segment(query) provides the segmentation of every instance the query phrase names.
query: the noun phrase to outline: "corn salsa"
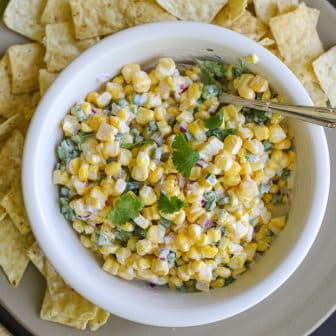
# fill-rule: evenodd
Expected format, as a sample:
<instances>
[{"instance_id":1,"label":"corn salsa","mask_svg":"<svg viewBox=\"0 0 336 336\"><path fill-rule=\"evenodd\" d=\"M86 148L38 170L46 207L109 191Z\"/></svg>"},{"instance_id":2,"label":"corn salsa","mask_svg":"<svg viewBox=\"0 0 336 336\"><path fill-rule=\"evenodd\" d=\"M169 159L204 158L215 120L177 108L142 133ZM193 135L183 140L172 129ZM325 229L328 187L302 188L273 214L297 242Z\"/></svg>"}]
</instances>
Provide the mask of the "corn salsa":
<instances>
[{"instance_id":1,"label":"corn salsa","mask_svg":"<svg viewBox=\"0 0 336 336\"><path fill-rule=\"evenodd\" d=\"M62 122L63 138L56 148L57 162L53 175L53 182L59 186L60 211L78 234L82 244L99 256L104 270L125 280L142 279L153 285L167 285L171 288L187 291L204 291L229 285L252 265L256 257L268 249L273 239L285 227L295 164L295 155L290 132L279 115L229 104L219 107L221 91L229 92L245 98L278 101L279 97L271 89L267 79L249 71L247 65L257 61L256 55L250 55L235 64L227 64L219 59L196 59L191 66L177 66L172 58L161 58L153 70L145 71L137 64L128 64L100 90L88 94L84 101L74 104ZM287 210L276 213L273 208L279 207Z\"/></svg>"}]
</instances>

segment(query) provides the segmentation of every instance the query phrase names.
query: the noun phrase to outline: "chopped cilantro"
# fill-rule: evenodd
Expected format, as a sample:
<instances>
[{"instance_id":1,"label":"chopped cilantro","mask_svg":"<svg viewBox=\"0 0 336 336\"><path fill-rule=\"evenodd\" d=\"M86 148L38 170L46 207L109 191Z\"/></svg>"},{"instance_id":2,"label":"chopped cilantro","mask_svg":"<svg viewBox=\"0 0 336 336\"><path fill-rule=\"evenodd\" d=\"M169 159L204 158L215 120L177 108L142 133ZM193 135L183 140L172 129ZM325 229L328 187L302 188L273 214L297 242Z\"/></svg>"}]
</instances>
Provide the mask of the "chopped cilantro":
<instances>
[{"instance_id":1,"label":"chopped cilantro","mask_svg":"<svg viewBox=\"0 0 336 336\"><path fill-rule=\"evenodd\" d=\"M132 179L128 179L130 180L128 181L126 187L126 191L128 191L133 190L131 191L139 190L140 188L143 184L143 182L136 181Z\"/></svg>"},{"instance_id":2,"label":"chopped cilantro","mask_svg":"<svg viewBox=\"0 0 336 336\"><path fill-rule=\"evenodd\" d=\"M224 118L224 112L222 108L220 111L215 114L215 115L211 117L206 120L205 119L204 125L209 129L213 129L220 128L222 125Z\"/></svg>"},{"instance_id":3,"label":"chopped cilantro","mask_svg":"<svg viewBox=\"0 0 336 336\"><path fill-rule=\"evenodd\" d=\"M244 73L248 72L248 70L245 61L242 59L240 59L238 63L233 68L232 73L234 78L236 78L240 76Z\"/></svg>"},{"instance_id":4,"label":"chopped cilantro","mask_svg":"<svg viewBox=\"0 0 336 336\"><path fill-rule=\"evenodd\" d=\"M158 202L158 209L162 212L168 214L174 213L178 211L184 207L186 207L186 203L182 201L182 200L175 196L174 196L170 198L167 196L163 194L162 193Z\"/></svg>"},{"instance_id":5,"label":"chopped cilantro","mask_svg":"<svg viewBox=\"0 0 336 336\"><path fill-rule=\"evenodd\" d=\"M149 139L150 140L144 140L139 142L133 143L124 143L119 146L122 148L127 149L131 149L137 146L139 146L147 144L152 144L156 143L154 141Z\"/></svg>"},{"instance_id":6,"label":"chopped cilantro","mask_svg":"<svg viewBox=\"0 0 336 336\"><path fill-rule=\"evenodd\" d=\"M60 210L62 214L67 221L74 221L76 217L74 210L70 207L69 203L69 199L65 197L60 197L59 202L60 206Z\"/></svg>"},{"instance_id":7,"label":"chopped cilantro","mask_svg":"<svg viewBox=\"0 0 336 336\"><path fill-rule=\"evenodd\" d=\"M219 140L224 141L227 136L230 135L234 134L234 133L233 129L225 129L215 128L207 131L206 134L208 137L213 136L217 137Z\"/></svg>"},{"instance_id":8,"label":"chopped cilantro","mask_svg":"<svg viewBox=\"0 0 336 336\"><path fill-rule=\"evenodd\" d=\"M125 224L128 220L133 219L138 216L140 211L143 207L143 203L141 199L136 196L133 192L130 191L120 196L116 203L114 207L108 215L108 219L115 225L120 225Z\"/></svg>"},{"instance_id":9,"label":"chopped cilantro","mask_svg":"<svg viewBox=\"0 0 336 336\"><path fill-rule=\"evenodd\" d=\"M281 178L285 179L289 177L291 172L286 168L285 167L282 171L280 177L281 175Z\"/></svg>"},{"instance_id":10,"label":"chopped cilantro","mask_svg":"<svg viewBox=\"0 0 336 336\"><path fill-rule=\"evenodd\" d=\"M261 143L263 143L264 149L266 152L271 151L273 149L273 145L270 141L266 140L265 140Z\"/></svg>"},{"instance_id":11,"label":"chopped cilantro","mask_svg":"<svg viewBox=\"0 0 336 336\"><path fill-rule=\"evenodd\" d=\"M80 131L75 135L71 137L71 140L77 144L83 143L85 141L93 135L93 132L84 132Z\"/></svg>"},{"instance_id":12,"label":"chopped cilantro","mask_svg":"<svg viewBox=\"0 0 336 336\"><path fill-rule=\"evenodd\" d=\"M218 87L215 85L205 85L203 89L203 91L202 95L204 99L207 99L213 96L218 96L219 92Z\"/></svg>"},{"instance_id":13,"label":"chopped cilantro","mask_svg":"<svg viewBox=\"0 0 336 336\"><path fill-rule=\"evenodd\" d=\"M167 229L171 226L172 222L171 221L164 218L162 218L158 221L158 225L160 225L164 227L166 229Z\"/></svg>"},{"instance_id":14,"label":"chopped cilantro","mask_svg":"<svg viewBox=\"0 0 336 336\"><path fill-rule=\"evenodd\" d=\"M249 162L254 163L258 161L258 155L252 154L253 153L249 153L245 155L245 158L247 162Z\"/></svg>"},{"instance_id":15,"label":"chopped cilantro","mask_svg":"<svg viewBox=\"0 0 336 336\"><path fill-rule=\"evenodd\" d=\"M253 122L259 124L263 124L270 120L272 113L270 112L266 112L261 110L255 109L251 109L245 108L243 111L243 113L246 119L246 122Z\"/></svg>"},{"instance_id":16,"label":"chopped cilantro","mask_svg":"<svg viewBox=\"0 0 336 336\"><path fill-rule=\"evenodd\" d=\"M234 277L230 276L231 277L226 278L224 282L224 287L225 287L233 283L236 279Z\"/></svg>"},{"instance_id":17,"label":"chopped cilantro","mask_svg":"<svg viewBox=\"0 0 336 336\"><path fill-rule=\"evenodd\" d=\"M176 253L174 251L170 251L167 256L167 259L168 263L172 263L175 262L176 257Z\"/></svg>"},{"instance_id":18,"label":"chopped cilantro","mask_svg":"<svg viewBox=\"0 0 336 336\"><path fill-rule=\"evenodd\" d=\"M131 237L133 234L133 232L128 232L121 230L117 230L115 233L115 239L119 241L124 245L126 245L128 241Z\"/></svg>"},{"instance_id":19,"label":"chopped cilantro","mask_svg":"<svg viewBox=\"0 0 336 336\"><path fill-rule=\"evenodd\" d=\"M177 134L174 140L172 145L173 151L172 159L174 164L177 169L184 177L189 178L192 169L199 160L199 153L195 150L189 147L188 143L185 138L182 134Z\"/></svg>"},{"instance_id":20,"label":"chopped cilantro","mask_svg":"<svg viewBox=\"0 0 336 336\"><path fill-rule=\"evenodd\" d=\"M271 187L269 184L261 184L259 188L260 193L263 194L269 192L269 191Z\"/></svg>"},{"instance_id":21,"label":"chopped cilantro","mask_svg":"<svg viewBox=\"0 0 336 336\"><path fill-rule=\"evenodd\" d=\"M72 159L77 157L80 155L77 144L70 139L64 139L66 140L62 140L60 144L58 145L56 150L57 154L59 160L66 162L68 162Z\"/></svg>"}]
</instances>

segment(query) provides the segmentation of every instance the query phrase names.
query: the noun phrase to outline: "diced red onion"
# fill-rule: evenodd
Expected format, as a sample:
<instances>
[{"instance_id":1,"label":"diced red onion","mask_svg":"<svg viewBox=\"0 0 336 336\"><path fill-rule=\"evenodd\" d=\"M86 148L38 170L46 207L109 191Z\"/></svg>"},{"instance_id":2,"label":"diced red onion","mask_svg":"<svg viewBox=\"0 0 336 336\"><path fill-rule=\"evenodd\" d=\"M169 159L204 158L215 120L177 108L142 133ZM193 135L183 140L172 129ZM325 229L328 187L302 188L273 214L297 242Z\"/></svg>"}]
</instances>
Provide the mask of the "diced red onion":
<instances>
[{"instance_id":1,"label":"diced red onion","mask_svg":"<svg viewBox=\"0 0 336 336\"><path fill-rule=\"evenodd\" d=\"M164 237L164 243L167 244L171 243L173 239L173 235L171 232L170 234Z\"/></svg>"},{"instance_id":2,"label":"diced red onion","mask_svg":"<svg viewBox=\"0 0 336 336\"><path fill-rule=\"evenodd\" d=\"M92 113L95 114L97 113L97 109L96 108L92 108Z\"/></svg>"},{"instance_id":3,"label":"diced red onion","mask_svg":"<svg viewBox=\"0 0 336 336\"><path fill-rule=\"evenodd\" d=\"M196 165L199 167L204 168L205 168L209 165L208 164L207 162L203 160L199 160Z\"/></svg>"},{"instance_id":4,"label":"diced red onion","mask_svg":"<svg viewBox=\"0 0 336 336\"><path fill-rule=\"evenodd\" d=\"M179 187L182 188L184 187L185 183L185 178L184 177L180 175L178 179Z\"/></svg>"},{"instance_id":5,"label":"diced red onion","mask_svg":"<svg viewBox=\"0 0 336 336\"><path fill-rule=\"evenodd\" d=\"M153 288L156 287L156 286L157 285L152 282L150 282L149 285L149 287Z\"/></svg>"},{"instance_id":6,"label":"diced red onion","mask_svg":"<svg viewBox=\"0 0 336 336\"><path fill-rule=\"evenodd\" d=\"M180 125L180 130L182 133L186 133L187 131L187 124L184 122L183 121Z\"/></svg>"},{"instance_id":7,"label":"diced red onion","mask_svg":"<svg viewBox=\"0 0 336 336\"><path fill-rule=\"evenodd\" d=\"M179 94L183 93L187 90L189 86L186 84L184 83L180 85L179 88Z\"/></svg>"},{"instance_id":8,"label":"diced red onion","mask_svg":"<svg viewBox=\"0 0 336 336\"><path fill-rule=\"evenodd\" d=\"M206 206L207 200L203 199L201 201L201 206L204 208Z\"/></svg>"},{"instance_id":9,"label":"diced red onion","mask_svg":"<svg viewBox=\"0 0 336 336\"><path fill-rule=\"evenodd\" d=\"M210 113L211 114L215 112L217 110L217 106L213 105L208 109L209 114Z\"/></svg>"},{"instance_id":10,"label":"diced red onion","mask_svg":"<svg viewBox=\"0 0 336 336\"><path fill-rule=\"evenodd\" d=\"M162 261L165 261L166 260L168 255L170 251L169 249L160 249L159 259Z\"/></svg>"},{"instance_id":11,"label":"diced red onion","mask_svg":"<svg viewBox=\"0 0 336 336\"><path fill-rule=\"evenodd\" d=\"M214 226L214 221L213 223L210 219L206 219L202 224L202 227L205 229L210 228L208 227Z\"/></svg>"}]
</instances>

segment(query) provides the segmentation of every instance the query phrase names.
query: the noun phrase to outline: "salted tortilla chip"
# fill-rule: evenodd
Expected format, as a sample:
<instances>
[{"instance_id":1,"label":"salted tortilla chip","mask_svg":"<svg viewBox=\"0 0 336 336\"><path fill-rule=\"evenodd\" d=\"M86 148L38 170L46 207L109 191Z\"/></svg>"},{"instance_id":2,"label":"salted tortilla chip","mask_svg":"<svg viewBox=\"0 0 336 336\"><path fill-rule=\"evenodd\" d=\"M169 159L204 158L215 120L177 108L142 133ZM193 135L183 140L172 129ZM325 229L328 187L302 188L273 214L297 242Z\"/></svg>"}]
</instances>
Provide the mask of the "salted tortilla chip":
<instances>
[{"instance_id":1,"label":"salted tortilla chip","mask_svg":"<svg viewBox=\"0 0 336 336\"><path fill-rule=\"evenodd\" d=\"M95 319L98 307L88 301L77 293L66 284L49 262L45 262L45 274L47 282L47 288L40 315L42 319L60 323L83 330L85 329L89 321Z\"/></svg>"},{"instance_id":2,"label":"salted tortilla chip","mask_svg":"<svg viewBox=\"0 0 336 336\"><path fill-rule=\"evenodd\" d=\"M70 0L71 11L75 28L75 34L78 39L85 39L109 34L125 28L126 26L124 18L124 13L127 9L128 1L124 0L88 0L84 1L80 0Z\"/></svg>"},{"instance_id":3,"label":"salted tortilla chip","mask_svg":"<svg viewBox=\"0 0 336 336\"><path fill-rule=\"evenodd\" d=\"M327 105L328 98L321 88L316 77L310 62L306 64L299 64L297 63L288 65L289 67L302 83L314 103L315 106L322 106L322 107Z\"/></svg>"},{"instance_id":4,"label":"salted tortilla chip","mask_svg":"<svg viewBox=\"0 0 336 336\"><path fill-rule=\"evenodd\" d=\"M86 49L93 45L99 39L89 39L80 41L76 40L74 31L73 26L70 22L51 24L46 25L46 36L45 41L46 49L45 62L46 62L48 71L53 72L57 72L63 69Z\"/></svg>"},{"instance_id":5,"label":"salted tortilla chip","mask_svg":"<svg viewBox=\"0 0 336 336\"><path fill-rule=\"evenodd\" d=\"M256 14L256 15L263 23L267 24L271 18L277 15L278 11L277 0L254 0L254 6Z\"/></svg>"},{"instance_id":6,"label":"salted tortilla chip","mask_svg":"<svg viewBox=\"0 0 336 336\"><path fill-rule=\"evenodd\" d=\"M98 308L95 316L93 319L89 320L88 325L88 326L91 331L95 331L97 330L106 323L110 315L110 313L100 308Z\"/></svg>"},{"instance_id":7,"label":"salted tortilla chip","mask_svg":"<svg viewBox=\"0 0 336 336\"><path fill-rule=\"evenodd\" d=\"M11 93L11 82L9 66L9 59L6 53L0 61L0 117L4 117L6 119L12 116L17 113L23 113L24 106L30 106L32 103L32 98L35 92L16 95Z\"/></svg>"},{"instance_id":8,"label":"salted tortilla chip","mask_svg":"<svg viewBox=\"0 0 336 336\"><path fill-rule=\"evenodd\" d=\"M42 14L41 18L41 22L44 24L48 24L68 21L72 20L71 11L70 7L69 0L48 0L45 8Z\"/></svg>"},{"instance_id":9,"label":"salted tortilla chip","mask_svg":"<svg viewBox=\"0 0 336 336\"><path fill-rule=\"evenodd\" d=\"M313 67L314 71L323 90L329 98L330 104L332 107L336 107L336 46L335 46L329 50L313 62Z\"/></svg>"},{"instance_id":10,"label":"salted tortilla chip","mask_svg":"<svg viewBox=\"0 0 336 336\"><path fill-rule=\"evenodd\" d=\"M270 23L270 27L284 61L288 64L304 64L320 55L323 51L323 47L316 29L316 25L317 21L316 16L316 10L308 8L302 3L297 9L291 12L271 18Z\"/></svg>"},{"instance_id":11,"label":"salted tortilla chip","mask_svg":"<svg viewBox=\"0 0 336 336\"><path fill-rule=\"evenodd\" d=\"M24 236L20 234L13 223L10 218L7 217L0 222L0 265L4 271L8 278L10 282L14 287L18 286L26 269L28 265L29 261L28 257L26 255L27 250L32 243L34 239L32 234L26 235Z\"/></svg>"},{"instance_id":12,"label":"salted tortilla chip","mask_svg":"<svg viewBox=\"0 0 336 336\"><path fill-rule=\"evenodd\" d=\"M37 43L30 43L24 44L11 46L8 50L9 61L10 65L10 69L12 77L12 93L17 94L29 92L38 89L38 73L40 68L44 67L44 57L45 49L41 44Z\"/></svg>"},{"instance_id":13,"label":"salted tortilla chip","mask_svg":"<svg viewBox=\"0 0 336 336\"><path fill-rule=\"evenodd\" d=\"M205 22L211 22L217 14L223 7L227 2L227 0L156 0L157 3L164 9L171 14L183 20Z\"/></svg>"},{"instance_id":14,"label":"salted tortilla chip","mask_svg":"<svg viewBox=\"0 0 336 336\"><path fill-rule=\"evenodd\" d=\"M28 218L26 212L23 199L20 174L16 178L11 187L9 191L3 198L0 202L0 204L6 211L20 233L24 235L30 232L31 230Z\"/></svg>"},{"instance_id":15,"label":"salted tortilla chip","mask_svg":"<svg viewBox=\"0 0 336 336\"><path fill-rule=\"evenodd\" d=\"M215 24L226 28L230 28L232 24L232 22L231 13L228 5L227 5L223 7L223 8L216 16L212 22L212 24Z\"/></svg>"},{"instance_id":16,"label":"salted tortilla chip","mask_svg":"<svg viewBox=\"0 0 336 336\"><path fill-rule=\"evenodd\" d=\"M22 120L22 115L18 113L17 113L5 121L0 124L0 141L6 137L9 134L19 125Z\"/></svg>"},{"instance_id":17,"label":"salted tortilla chip","mask_svg":"<svg viewBox=\"0 0 336 336\"><path fill-rule=\"evenodd\" d=\"M49 72L48 70L44 69L40 69L39 74L39 83L40 95L43 96L44 94L52 83L53 83L56 78L58 74L56 73Z\"/></svg>"},{"instance_id":18,"label":"salted tortilla chip","mask_svg":"<svg viewBox=\"0 0 336 336\"><path fill-rule=\"evenodd\" d=\"M267 37L265 37L261 40L257 42L264 47L269 47L274 45L275 43L274 39Z\"/></svg>"},{"instance_id":19,"label":"salted tortilla chip","mask_svg":"<svg viewBox=\"0 0 336 336\"><path fill-rule=\"evenodd\" d=\"M46 4L46 0L11 0L6 8L3 19L7 27L12 30L33 40L37 41L42 42L44 34L44 27L40 20L43 11Z\"/></svg>"},{"instance_id":20,"label":"salted tortilla chip","mask_svg":"<svg viewBox=\"0 0 336 336\"><path fill-rule=\"evenodd\" d=\"M252 39L257 41L261 39L267 32L268 31L266 26L256 17L252 15L252 13L246 10L238 19L233 22L230 28L231 29L244 35Z\"/></svg>"},{"instance_id":21,"label":"salted tortilla chip","mask_svg":"<svg viewBox=\"0 0 336 336\"><path fill-rule=\"evenodd\" d=\"M152 22L163 21L169 21L176 20L176 17L170 14L165 11L153 0L137 1L139 0L128 0L129 2L128 8L125 13L125 21L127 26L133 26Z\"/></svg>"},{"instance_id":22,"label":"salted tortilla chip","mask_svg":"<svg viewBox=\"0 0 336 336\"><path fill-rule=\"evenodd\" d=\"M44 277L45 277L45 258L44 254L40 248L37 242L35 241L30 247L27 252L27 255L29 259Z\"/></svg>"},{"instance_id":23,"label":"salted tortilla chip","mask_svg":"<svg viewBox=\"0 0 336 336\"><path fill-rule=\"evenodd\" d=\"M277 0L277 4L278 12L281 14L291 11L295 9L296 9L299 4L299 0Z\"/></svg>"},{"instance_id":24,"label":"salted tortilla chip","mask_svg":"<svg viewBox=\"0 0 336 336\"><path fill-rule=\"evenodd\" d=\"M231 19L234 21L243 15L248 4L248 1L246 0L229 0L228 5L229 10Z\"/></svg>"},{"instance_id":25,"label":"salted tortilla chip","mask_svg":"<svg viewBox=\"0 0 336 336\"><path fill-rule=\"evenodd\" d=\"M6 141L4 145L0 149L0 200L8 192L14 179L18 176L20 176L20 170L22 158L22 154L24 142L24 139L22 135L18 130L14 130Z\"/></svg>"}]
</instances>

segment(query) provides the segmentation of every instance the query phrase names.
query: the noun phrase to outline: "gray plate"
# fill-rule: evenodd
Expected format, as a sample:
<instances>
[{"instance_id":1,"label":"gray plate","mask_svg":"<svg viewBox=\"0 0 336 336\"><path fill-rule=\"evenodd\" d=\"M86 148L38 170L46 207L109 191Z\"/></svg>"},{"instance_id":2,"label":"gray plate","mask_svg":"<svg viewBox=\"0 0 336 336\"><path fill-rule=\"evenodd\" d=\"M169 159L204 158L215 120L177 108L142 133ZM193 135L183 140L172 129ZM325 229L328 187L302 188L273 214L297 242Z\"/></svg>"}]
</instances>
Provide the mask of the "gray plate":
<instances>
[{"instance_id":1,"label":"gray plate","mask_svg":"<svg viewBox=\"0 0 336 336\"><path fill-rule=\"evenodd\" d=\"M209 325L192 328L165 328L151 327L138 324L113 316L109 320L108 324L94 334L98 336L128 336L132 335L143 336L166 336L170 335L183 336L202 336L207 334L213 336L231 335L236 336L292 336L308 334L324 321L335 309L336 299L336 259L332 257L335 255L336 237L334 220L335 216L336 191L333 187L336 183L336 132L327 130L327 135L331 159L331 190L326 215L318 237L306 259L289 280L268 298L251 309L232 318ZM36 336L49 335L63 336L68 335L89 335L91 332L81 332L56 324L43 321L38 318L44 292L45 284L43 279L31 265L18 289L14 289L9 285L3 273L0 271L0 303L26 328ZM336 37L334 33L336 18L336 11L324 0L311 0L306 2L312 6L321 9L321 16L319 30L326 48L336 44ZM4 51L7 46L20 41L19 37L0 28L0 52Z\"/></svg>"}]
</instances>

